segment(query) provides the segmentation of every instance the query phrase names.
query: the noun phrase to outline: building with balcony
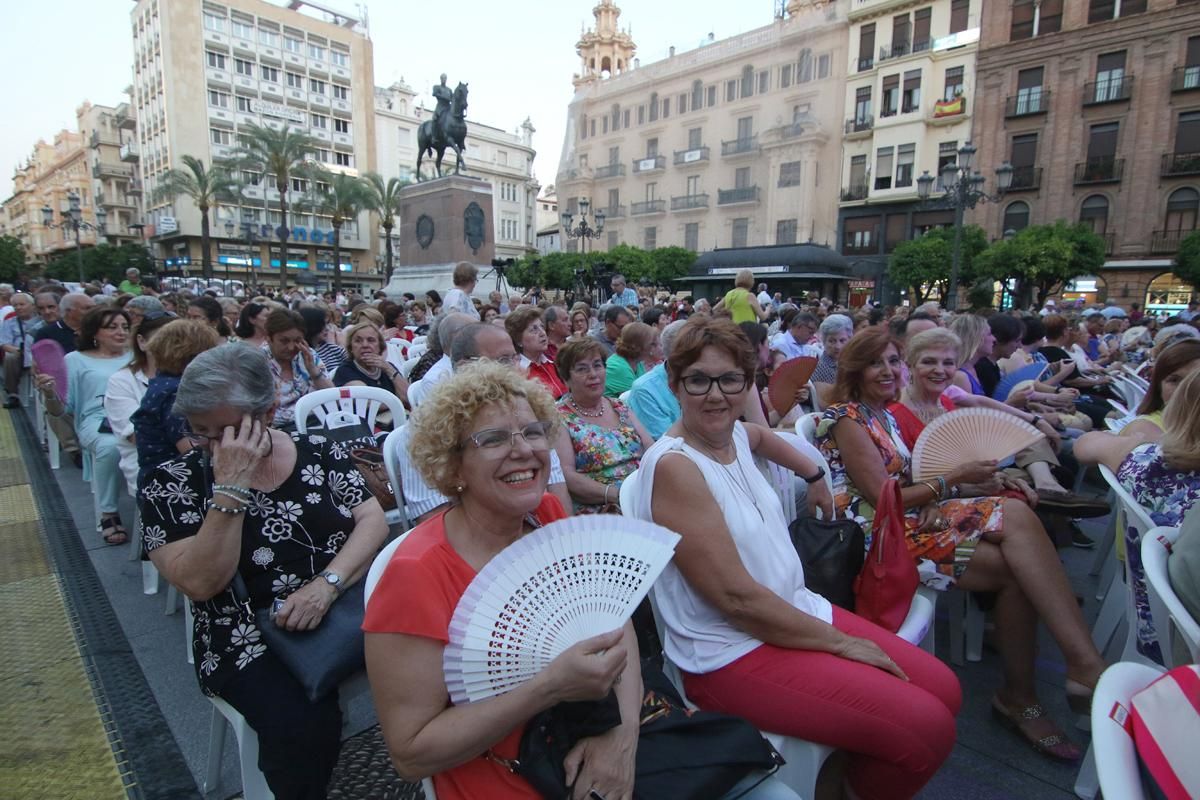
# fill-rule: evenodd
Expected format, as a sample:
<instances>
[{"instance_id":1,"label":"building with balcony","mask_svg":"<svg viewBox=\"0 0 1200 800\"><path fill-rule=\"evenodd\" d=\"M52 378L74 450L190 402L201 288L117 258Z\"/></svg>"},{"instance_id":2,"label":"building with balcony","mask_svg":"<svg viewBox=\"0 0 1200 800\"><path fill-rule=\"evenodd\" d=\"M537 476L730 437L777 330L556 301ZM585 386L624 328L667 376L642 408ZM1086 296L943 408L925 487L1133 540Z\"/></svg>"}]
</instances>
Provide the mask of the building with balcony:
<instances>
[{"instance_id":1,"label":"building with balcony","mask_svg":"<svg viewBox=\"0 0 1200 800\"><path fill-rule=\"evenodd\" d=\"M918 179L925 171L936 177L933 195L940 195L942 168L957 161L959 148L971 138L972 118L976 108L975 58L979 40L981 0L933 0L921 4L904 0L853 0L848 11L848 41L839 191L838 244L841 253L852 261L855 279L849 302L858 306L872 296L895 303L902 288L886 285L887 258L897 245L933 227L953 225L953 210L936 202L921 203L918 198Z\"/></svg>"},{"instance_id":2,"label":"building with balcony","mask_svg":"<svg viewBox=\"0 0 1200 800\"><path fill-rule=\"evenodd\" d=\"M469 119L464 157L465 173L491 183L496 258L520 258L535 249L538 229L537 200L540 187L533 174L534 151L532 140L535 129L527 117L518 130L511 132ZM402 80L386 88L376 87L374 91L374 112L378 171L386 179L393 177L414 181L417 156L417 131L423 121L432 119L432 110L417 104L417 93ZM449 172L454 169L455 157L452 150L447 150L442 171ZM422 165L426 178L434 175L433 159L425 158Z\"/></svg>"},{"instance_id":3,"label":"building with balcony","mask_svg":"<svg viewBox=\"0 0 1200 800\"><path fill-rule=\"evenodd\" d=\"M981 104L975 110L976 161L984 166L1010 161L1014 168L1012 187L998 204L982 204L969 216L994 239L1007 231L1061 219L1086 223L1106 241L1107 260L1099 275L1085 277L1063 291L1064 298L1108 299L1124 305L1134 302L1165 312L1183 307L1193 289L1175 278L1170 270L1181 239L1196 228L1200 209L1200 3L1171 0L1076 0L1009 0L984 4L976 76L980 94L1005 101Z\"/></svg>"},{"instance_id":4,"label":"building with balcony","mask_svg":"<svg viewBox=\"0 0 1200 800\"><path fill-rule=\"evenodd\" d=\"M126 151L126 158L137 157L145 186L147 235L168 267L197 272L201 263L200 214L188 198L152 203L153 192L166 169L182 167L182 156L191 155L210 165L234 154L241 128L249 124L281 129L287 126L318 141L312 160L332 171L358 175L374 168L373 49L362 21L305 0L294 0L285 7L261 0L194 3L138 0L131 13L134 59L132 112L140 122L133 146ZM296 178L287 189L289 240L283 255L274 231L282 224L280 197L272 181L250 174L239 205L210 212L214 271L228 277L274 284L284 262L289 282L327 287L334 269L330 218L295 210L295 203L311 188ZM376 269L370 215L365 213L341 227L341 268L347 288L370 288L383 282Z\"/></svg>"},{"instance_id":5,"label":"building with balcony","mask_svg":"<svg viewBox=\"0 0 1200 800\"><path fill-rule=\"evenodd\" d=\"M126 103L116 107L94 105L86 101L76 109L77 130L58 132L51 144L41 141L34 145L30 158L15 171L13 193L3 204L2 216L7 233L21 240L31 265L40 265L75 247L74 232L43 227L42 208L50 206L58 220L58 212L68 208L70 194L79 196L84 222L97 225L96 212L102 208L107 216L103 236L87 229L80 232L80 245L91 246L104 241L113 244L139 240L139 231L135 226L140 220L140 185L136 164L120 158L122 145L132 137L133 122Z\"/></svg>"},{"instance_id":6,"label":"building with balcony","mask_svg":"<svg viewBox=\"0 0 1200 800\"><path fill-rule=\"evenodd\" d=\"M575 214L581 198L606 214L604 232L594 250L625 244L648 248L675 245L699 252L793 245L806 240L830 243L836 234L837 196L829 188L835 179L830 166L838 162L843 117L848 1L792 0L771 24L722 40L710 40L651 64L638 64L632 39L618 27L619 9L609 0L600 0L594 9L596 24L576 45L583 65L576 77L556 186L561 209ZM579 241L565 241L567 249L579 247Z\"/></svg>"}]
</instances>

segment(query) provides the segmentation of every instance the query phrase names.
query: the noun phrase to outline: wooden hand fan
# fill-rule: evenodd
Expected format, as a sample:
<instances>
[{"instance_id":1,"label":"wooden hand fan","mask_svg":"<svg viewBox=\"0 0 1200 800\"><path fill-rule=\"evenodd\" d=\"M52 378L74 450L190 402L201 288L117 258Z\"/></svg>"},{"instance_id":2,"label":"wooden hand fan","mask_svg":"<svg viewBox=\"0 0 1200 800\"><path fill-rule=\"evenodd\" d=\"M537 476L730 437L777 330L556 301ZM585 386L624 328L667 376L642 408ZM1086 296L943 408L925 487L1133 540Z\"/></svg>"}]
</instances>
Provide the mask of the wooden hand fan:
<instances>
[{"instance_id":1,"label":"wooden hand fan","mask_svg":"<svg viewBox=\"0 0 1200 800\"><path fill-rule=\"evenodd\" d=\"M786 415L796 403L797 392L806 386L817 366L819 359L812 357L797 357L784 362L777 367L768 382L768 396L771 404L781 417Z\"/></svg>"},{"instance_id":2,"label":"wooden hand fan","mask_svg":"<svg viewBox=\"0 0 1200 800\"><path fill-rule=\"evenodd\" d=\"M590 515L561 520L531 532L500 552L475 576L458 603L449 626L449 642L444 650L443 663L446 684L454 704L478 701L502 694L534 677L556 657L579 641L623 627L670 559L680 536L656 524L614 515Z\"/></svg>"},{"instance_id":3,"label":"wooden hand fan","mask_svg":"<svg viewBox=\"0 0 1200 800\"><path fill-rule=\"evenodd\" d=\"M942 475L967 462L983 460L1001 461L1044 438L1043 434L1032 425L1006 412L988 408L967 408L946 413L928 424L918 438L912 452L912 473L915 480Z\"/></svg>"}]
</instances>

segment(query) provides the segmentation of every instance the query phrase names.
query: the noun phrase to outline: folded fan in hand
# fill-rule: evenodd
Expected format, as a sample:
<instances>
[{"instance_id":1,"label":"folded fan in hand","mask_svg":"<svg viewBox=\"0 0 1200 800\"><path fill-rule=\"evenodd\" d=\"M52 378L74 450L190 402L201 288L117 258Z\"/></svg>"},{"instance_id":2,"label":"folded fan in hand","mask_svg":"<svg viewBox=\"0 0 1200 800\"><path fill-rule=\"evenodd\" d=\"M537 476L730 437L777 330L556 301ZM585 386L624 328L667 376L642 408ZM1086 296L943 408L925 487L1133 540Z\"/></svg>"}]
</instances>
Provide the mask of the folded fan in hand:
<instances>
[{"instance_id":1,"label":"folded fan in hand","mask_svg":"<svg viewBox=\"0 0 1200 800\"><path fill-rule=\"evenodd\" d=\"M784 362L777 367L771 377L768 386L768 396L771 404L781 416L786 415L796 403L797 392L806 386L817 366L818 360L813 357L797 357Z\"/></svg>"},{"instance_id":2,"label":"folded fan in hand","mask_svg":"<svg viewBox=\"0 0 1200 800\"><path fill-rule=\"evenodd\" d=\"M912 473L915 480L945 474L958 466L972 461L989 460L1001 461L1042 439L1044 435L1032 425L1006 412L988 408L967 408L946 413L928 424L917 439L912 455Z\"/></svg>"},{"instance_id":3,"label":"folded fan in hand","mask_svg":"<svg viewBox=\"0 0 1200 800\"><path fill-rule=\"evenodd\" d=\"M671 558L680 536L657 524L613 515L595 515L564 519L531 532L500 552L475 576L458 603L449 626L449 642L444 651L443 664L447 688L454 704L478 701L507 692L535 676L557 656L580 641L623 626Z\"/></svg>"}]
</instances>

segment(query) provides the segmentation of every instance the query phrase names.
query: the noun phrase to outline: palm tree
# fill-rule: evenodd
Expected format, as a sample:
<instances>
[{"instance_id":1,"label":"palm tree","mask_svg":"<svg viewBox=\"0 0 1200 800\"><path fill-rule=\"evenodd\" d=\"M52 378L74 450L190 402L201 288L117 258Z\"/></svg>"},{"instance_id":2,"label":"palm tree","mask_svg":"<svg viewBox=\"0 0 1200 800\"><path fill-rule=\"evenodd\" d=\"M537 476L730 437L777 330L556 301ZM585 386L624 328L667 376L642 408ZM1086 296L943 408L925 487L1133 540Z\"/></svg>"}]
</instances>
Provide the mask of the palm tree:
<instances>
[{"instance_id":1,"label":"palm tree","mask_svg":"<svg viewBox=\"0 0 1200 800\"><path fill-rule=\"evenodd\" d=\"M333 289L335 296L341 292L340 246L341 229L346 221L356 219L360 212L371 208L373 200L371 184L363 179L340 173L332 173L324 169L304 170L305 177L311 181L311 191L302 201L304 208L318 215L330 217L334 236L334 266Z\"/></svg>"},{"instance_id":2,"label":"palm tree","mask_svg":"<svg viewBox=\"0 0 1200 800\"><path fill-rule=\"evenodd\" d=\"M275 186L280 198L281 225L276 229L280 243L280 289L284 292L287 288L287 239L289 234L287 194L292 173L302 171L307 157L315 152L317 141L306 134L296 132L288 125L279 130L247 123L239 132L240 142L235 157L242 167L275 177Z\"/></svg>"},{"instance_id":3,"label":"palm tree","mask_svg":"<svg viewBox=\"0 0 1200 800\"><path fill-rule=\"evenodd\" d=\"M386 181L377 173L367 173L364 177L371 187L372 197L369 209L380 216L380 224L385 233L385 284L390 281L393 271L393 248L391 235L395 225L395 218L399 211L400 190L411 182L398 178L391 178Z\"/></svg>"},{"instance_id":4,"label":"palm tree","mask_svg":"<svg viewBox=\"0 0 1200 800\"><path fill-rule=\"evenodd\" d=\"M180 195L187 195L196 206L201 215L202 261L203 276L207 280L213 277L211 250L209 210L232 200L236 192L236 178L224 165L216 165L210 168L194 156L184 155L182 159L185 169L171 168L161 177L152 197L152 203L172 202Z\"/></svg>"}]
</instances>

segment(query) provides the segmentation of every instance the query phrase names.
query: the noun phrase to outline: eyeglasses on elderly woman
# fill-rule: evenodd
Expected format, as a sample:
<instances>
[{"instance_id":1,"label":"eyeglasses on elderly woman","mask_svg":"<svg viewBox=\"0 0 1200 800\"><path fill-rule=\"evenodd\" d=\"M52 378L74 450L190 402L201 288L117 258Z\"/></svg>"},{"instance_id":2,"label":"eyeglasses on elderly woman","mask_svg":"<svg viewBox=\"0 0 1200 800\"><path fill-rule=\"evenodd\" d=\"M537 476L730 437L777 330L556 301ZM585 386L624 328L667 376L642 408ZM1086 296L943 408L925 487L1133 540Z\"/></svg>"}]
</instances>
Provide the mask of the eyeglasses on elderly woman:
<instances>
[{"instance_id":1,"label":"eyeglasses on elderly woman","mask_svg":"<svg viewBox=\"0 0 1200 800\"><path fill-rule=\"evenodd\" d=\"M503 429L487 429L468 436L468 438L483 455L489 458L499 458L507 455L516 445L516 437L521 436L532 451L547 451L550 445L548 433L552 426L550 421L536 421L525 426L516 432Z\"/></svg>"},{"instance_id":2,"label":"eyeglasses on elderly woman","mask_svg":"<svg viewBox=\"0 0 1200 800\"><path fill-rule=\"evenodd\" d=\"M718 376L711 376L698 372L693 372L682 376L681 383L685 392L690 395L701 396L708 394L715 383L723 394L732 395L738 394L745 390L748 382L746 375L740 372L728 372Z\"/></svg>"}]
</instances>

